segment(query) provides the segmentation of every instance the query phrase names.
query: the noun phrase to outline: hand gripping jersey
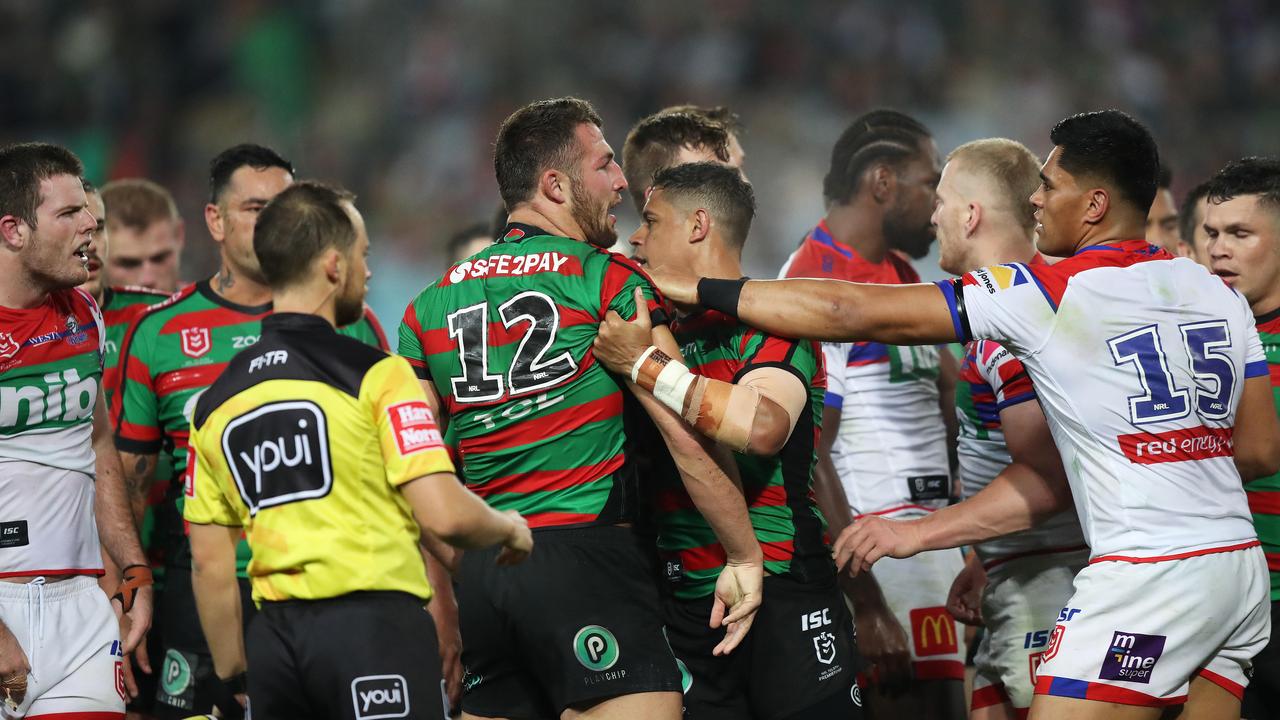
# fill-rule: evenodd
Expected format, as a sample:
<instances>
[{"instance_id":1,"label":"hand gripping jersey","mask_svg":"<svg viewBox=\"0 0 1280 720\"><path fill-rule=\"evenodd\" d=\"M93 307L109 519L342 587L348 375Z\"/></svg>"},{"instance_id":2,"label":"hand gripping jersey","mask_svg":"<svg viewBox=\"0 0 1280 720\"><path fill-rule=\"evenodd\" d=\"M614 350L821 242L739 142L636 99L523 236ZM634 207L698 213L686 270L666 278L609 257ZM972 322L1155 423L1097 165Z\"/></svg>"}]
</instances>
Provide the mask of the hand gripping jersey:
<instances>
[{"instance_id":1,"label":"hand gripping jersey","mask_svg":"<svg viewBox=\"0 0 1280 720\"><path fill-rule=\"evenodd\" d=\"M951 308L958 337L997 340L1021 360L1031 376L1070 480L1077 510L1094 562L1111 559L1169 559L1258 544L1231 449L1231 435L1244 379L1268 372L1246 300L1192 261L1171 256L1139 239L1090 247L1052 266L1013 264L988 267L939 284Z\"/></svg>"},{"instance_id":2,"label":"hand gripping jersey","mask_svg":"<svg viewBox=\"0 0 1280 720\"><path fill-rule=\"evenodd\" d=\"M676 320L671 327L691 372L732 384L757 368L779 367L797 376L809 391L809 399L787 443L777 455L769 457L735 453L753 527L764 554L766 571L777 576L789 574L802 583L833 576L834 568L824 536L825 524L812 495L812 474L816 459L815 447L822 419L824 376L817 343L778 338L755 330L720 312L708 311ZM710 595L727 558L706 519L698 512L677 475L662 475L656 501L659 551L677 598L686 599Z\"/></svg>"},{"instance_id":3,"label":"hand gripping jersey","mask_svg":"<svg viewBox=\"0 0 1280 720\"><path fill-rule=\"evenodd\" d=\"M988 339L968 342L959 377L956 404L959 423L958 451L964 495L969 498L989 485L1012 461L1006 445L999 411L1023 402L1036 400L1035 388L1021 362L999 344ZM975 548L990 575L1002 572L1008 559L1032 555L1087 550L1075 512L1062 512L1027 530L980 543Z\"/></svg>"},{"instance_id":4,"label":"hand gripping jersey","mask_svg":"<svg viewBox=\"0 0 1280 720\"><path fill-rule=\"evenodd\" d=\"M841 408L841 422L832 454L854 514L917 514L944 506L950 495L950 472L947 455L946 428L938 401L939 350L931 346L896 346L872 342L825 344L827 383L826 404ZM917 274L907 261L890 251L880 263L870 263L850 247L833 238L824 220L806 236L799 249L790 257L779 275L785 278L825 278L881 284L906 284L920 282Z\"/></svg>"},{"instance_id":5,"label":"hand gripping jersey","mask_svg":"<svg viewBox=\"0 0 1280 720\"><path fill-rule=\"evenodd\" d=\"M419 529L398 487L417 478L453 469L427 400L406 361L338 334L322 317L284 312L264 319L262 341L237 355L197 403L193 419L184 516L191 522L244 528L254 555L249 567L255 600L322 599L359 591L379 590L402 591L427 599L431 593L418 547Z\"/></svg>"},{"instance_id":6,"label":"hand gripping jersey","mask_svg":"<svg viewBox=\"0 0 1280 720\"><path fill-rule=\"evenodd\" d=\"M154 538L170 561L188 565L185 531L181 523L182 503L181 480L186 468L190 422L199 396L218 378L234 355L258 342L262 320L271 310L271 305L245 306L233 303L214 293L207 279L183 289L165 301L147 308L130 327L120 356L121 385L112 408L116 447L122 451L143 454L164 452L172 455L174 476L167 497L176 503L159 514L157 521L159 537ZM338 331L372 344L382 333L366 310L366 318ZM242 543L237 565L242 577L249 558L247 546Z\"/></svg>"},{"instance_id":7,"label":"hand gripping jersey","mask_svg":"<svg viewBox=\"0 0 1280 720\"><path fill-rule=\"evenodd\" d=\"M624 450L623 403L627 393L622 380L606 371L595 359L591 349L599 324L610 309L629 319L635 316L633 289L641 286L649 299L655 296L651 284L636 264L622 256L527 225L512 224L499 242L449 269L445 275L421 292L407 309L400 330L399 352L411 362L420 378L432 381L449 415L449 433L456 441L466 485L496 509L520 511L532 527L613 524L630 512L626 489L620 477L630 458ZM649 312L660 307L650 299Z\"/></svg>"},{"instance_id":8,"label":"hand gripping jersey","mask_svg":"<svg viewBox=\"0 0 1280 720\"><path fill-rule=\"evenodd\" d=\"M78 288L52 292L41 305L30 309L0 308L0 427L0 507L5 508L0 526L0 576L90 574L102 574L102 563L93 509L95 456L92 446L93 413L97 402L102 366L102 319L93 297Z\"/></svg>"},{"instance_id":9,"label":"hand gripping jersey","mask_svg":"<svg viewBox=\"0 0 1280 720\"><path fill-rule=\"evenodd\" d=\"M1271 601L1280 601L1280 473L1268 477L1256 479L1246 484L1245 488L1255 527L1265 552L1270 573ZM1280 308L1256 318L1256 326L1263 348L1272 385L1277 411L1280 412Z\"/></svg>"}]
</instances>

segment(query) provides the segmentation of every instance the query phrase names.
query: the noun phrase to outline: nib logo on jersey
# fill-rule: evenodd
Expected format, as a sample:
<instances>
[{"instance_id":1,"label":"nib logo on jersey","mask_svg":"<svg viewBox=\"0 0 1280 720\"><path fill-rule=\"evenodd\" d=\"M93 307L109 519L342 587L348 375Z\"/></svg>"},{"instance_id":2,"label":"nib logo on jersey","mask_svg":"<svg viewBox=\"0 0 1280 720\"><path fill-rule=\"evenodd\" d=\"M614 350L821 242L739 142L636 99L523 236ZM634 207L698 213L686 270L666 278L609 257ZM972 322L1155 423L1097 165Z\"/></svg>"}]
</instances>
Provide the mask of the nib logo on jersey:
<instances>
[{"instance_id":1,"label":"nib logo on jersey","mask_svg":"<svg viewBox=\"0 0 1280 720\"><path fill-rule=\"evenodd\" d=\"M0 427L7 432L22 432L31 427L50 423L73 424L86 420L92 416L97 397L98 381L96 377L81 378L78 371L74 368L57 372L47 373L30 383L23 383L24 378L15 378L0 387Z\"/></svg>"},{"instance_id":2,"label":"nib logo on jersey","mask_svg":"<svg viewBox=\"0 0 1280 720\"><path fill-rule=\"evenodd\" d=\"M356 720L375 720L408 717L410 710L410 702L407 683L402 675L376 675L355 678L350 685Z\"/></svg>"},{"instance_id":3,"label":"nib logo on jersey","mask_svg":"<svg viewBox=\"0 0 1280 720\"><path fill-rule=\"evenodd\" d=\"M318 405L309 401L287 401L266 404L231 421L223 432L222 445L239 493L253 515L263 508L326 496L332 488L332 471L329 453L326 416Z\"/></svg>"},{"instance_id":4,"label":"nib logo on jersey","mask_svg":"<svg viewBox=\"0 0 1280 720\"><path fill-rule=\"evenodd\" d=\"M1167 636L1157 635L1148 635L1115 631L1109 650L1104 658L1099 678L1105 680L1116 680L1149 684L1155 664L1162 654Z\"/></svg>"}]
</instances>

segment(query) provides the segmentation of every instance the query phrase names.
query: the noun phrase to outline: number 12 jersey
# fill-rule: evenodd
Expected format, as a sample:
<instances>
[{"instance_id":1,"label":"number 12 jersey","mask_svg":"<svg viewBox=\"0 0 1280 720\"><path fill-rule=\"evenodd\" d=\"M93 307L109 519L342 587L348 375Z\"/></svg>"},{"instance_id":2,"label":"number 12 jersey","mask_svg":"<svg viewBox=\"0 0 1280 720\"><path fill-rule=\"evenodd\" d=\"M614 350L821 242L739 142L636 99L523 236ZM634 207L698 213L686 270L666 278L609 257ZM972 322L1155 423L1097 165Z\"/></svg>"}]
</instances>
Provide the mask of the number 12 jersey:
<instances>
[{"instance_id":1,"label":"number 12 jersey","mask_svg":"<svg viewBox=\"0 0 1280 720\"><path fill-rule=\"evenodd\" d=\"M592 349L598 326L610 309L630 320L635 315L634 288L643 288L651 312L659 308L651 283L633 262L619 255L527 225L512 224L497 243L455 266L414 298L401 323L399 351L423 378L433 382L449 418L449 437L456 445L465 484L496 509L519 511L533 528L617 523L630 509L622 472L628 461L623 424L624 384L595 360Z\"/></svg>"}]
</instances>

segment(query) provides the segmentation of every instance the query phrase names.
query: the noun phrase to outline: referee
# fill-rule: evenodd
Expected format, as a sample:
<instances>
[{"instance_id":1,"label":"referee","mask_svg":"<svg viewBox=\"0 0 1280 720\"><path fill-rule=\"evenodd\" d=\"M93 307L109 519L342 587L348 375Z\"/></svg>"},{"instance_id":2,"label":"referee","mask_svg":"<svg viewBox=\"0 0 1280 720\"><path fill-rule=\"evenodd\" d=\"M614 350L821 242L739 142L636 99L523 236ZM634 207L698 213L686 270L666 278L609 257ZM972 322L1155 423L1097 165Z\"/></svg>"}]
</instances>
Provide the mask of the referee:
<instances>
[{"instance_id":1,"label":"referee","mask_svg":"<svg viewBox=\"0 0 1280 720\"><path fill-rule=\"evenodd\" d=\"M298 182L265 206L256 223L254 248L274 298L275 314L264 318L260 342L236 355L196 405L191 432L185 509L194 561L193 580L199 615L225 695L252 707L254 718L441 717L441 671L434 625L424 606L432 594L419 550L420 530L462 548L504 544L499 563L523 561L533 546L530 532L519 514L495 512L458 482L425 397L407 361L337 334L334 327L360 318L366 291L368 236L351 194L312 182ZM243 643L234 549L243 529L254 556L249 566L254 600L262 608Z\"/></svg>"}]
</instances>

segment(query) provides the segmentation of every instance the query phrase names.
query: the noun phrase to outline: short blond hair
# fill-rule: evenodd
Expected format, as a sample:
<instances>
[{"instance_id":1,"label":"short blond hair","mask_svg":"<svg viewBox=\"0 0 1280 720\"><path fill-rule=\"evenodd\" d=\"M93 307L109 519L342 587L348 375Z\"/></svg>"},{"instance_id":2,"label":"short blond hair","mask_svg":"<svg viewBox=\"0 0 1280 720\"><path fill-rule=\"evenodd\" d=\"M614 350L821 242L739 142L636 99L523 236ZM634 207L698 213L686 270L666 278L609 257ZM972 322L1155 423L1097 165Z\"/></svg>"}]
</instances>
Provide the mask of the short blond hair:
<instances>
[{"instance_id":1,"label":"short blond hair","mask_svg":"<svg viewBox=\"0 0 1280 720\"><path fill-rule=\"evenodd\" d=\"M103 186L100 193L106 209L106 221L110 228L122 227L143 232L154 223L163 220L179 220L179 215L173 196L162 186L150 180L139 178L130 178L112 181Z\"/></svg>"},{"instance_id":2,"label":"short blond hair","mask_svg":"<svg viewBox=\"0 0 1280 720\"><path fill-rule=\"evenodd\" d=\"M1028 200L1040 184L1040 159L1020 142L1003 138L992 138L972 141L959 146L948 155L947 162L961 161L966 170L977 174L990 181L997 194L997 202L1013 215L1020 227L1030 231L1035 225L1034 208Z\"/></svg>"}]
</instances>

